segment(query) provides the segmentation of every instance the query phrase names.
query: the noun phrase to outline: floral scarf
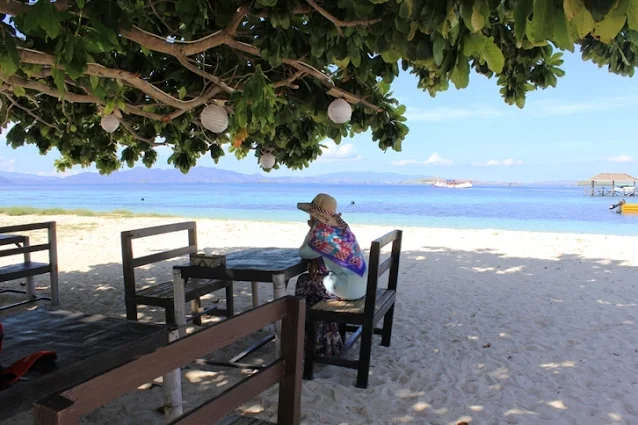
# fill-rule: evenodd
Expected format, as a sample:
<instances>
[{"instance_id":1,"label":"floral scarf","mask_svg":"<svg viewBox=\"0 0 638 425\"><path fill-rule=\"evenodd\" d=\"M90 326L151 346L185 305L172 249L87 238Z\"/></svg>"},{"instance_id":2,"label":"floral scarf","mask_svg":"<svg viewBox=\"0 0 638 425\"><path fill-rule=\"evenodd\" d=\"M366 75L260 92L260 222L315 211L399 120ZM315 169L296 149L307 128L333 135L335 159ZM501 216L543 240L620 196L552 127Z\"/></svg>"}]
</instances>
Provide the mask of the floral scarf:
<instances>
[{"instance_id":1,"label":"floral scarf","mask_svg":"<svg viewBox=\"0 0 638 425\"><path fill-rule=\"evenodd\" d=\"M335 227L318 222L311 231L311 236L308 245L314 251L328 258L343 267L352 271L360 276L364 275L366 271L366 263L356 238L347 225L342 221L342 225Z\"/></svg>"}]
</instances>

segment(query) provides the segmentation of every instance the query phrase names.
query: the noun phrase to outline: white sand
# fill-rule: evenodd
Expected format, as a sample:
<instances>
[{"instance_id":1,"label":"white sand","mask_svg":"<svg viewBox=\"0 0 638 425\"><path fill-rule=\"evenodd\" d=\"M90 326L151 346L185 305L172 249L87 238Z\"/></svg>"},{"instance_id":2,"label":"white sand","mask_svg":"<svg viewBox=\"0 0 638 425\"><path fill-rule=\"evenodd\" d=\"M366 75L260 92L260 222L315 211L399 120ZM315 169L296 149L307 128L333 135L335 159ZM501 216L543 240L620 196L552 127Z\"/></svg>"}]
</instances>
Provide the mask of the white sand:
<instances>
[{"instance_id":1,"label":"white sand","mask_svg":"<svg viewBox=\"0 0 638 425\"><path fill-rule=\"evenodd\" d=\"M332 367L319 367L314 382L303 382L303 423L339 425L407 423L412 424L456 424L463 421L474 424L638 424L638 289L637 284L638 238L494 231L429 229L406 228L392 346L384 349L375 340L369 389L354 388L355 371ZM60 293L63 307L123 317L124 305L119 232L124 230L172 222L178 219L50 217L59 223ZM306 232L305 224L287 224L198 220L199 247L215 247L223 251L252 246L297 247ZM161 404L162 391L158 387L128 395L90 416L85 423L162 423L162 418L152 411ZM190 408L236 379L237 371L204 371L195 367L185 372L185 397ZM275 419L277 392L275 388L243 407L265 419ZM358 225L354 229L362 245L391 229ZM170 263L144 271L140 281L170 280ZM180 244L169 238L157 238L140 246L137 253ZM236 285L237 305L242 310L250 305L249 285ZM42 217L0 217L2 225L39 221ZM140 309L142 320L161 319L162 314L151 309ZM4 422L8 425L31 423L29 412ZM264 298L272 292L265 283L261 285ZM36 281L46 286L46 277Z\"/></svg>"}]
</instances>

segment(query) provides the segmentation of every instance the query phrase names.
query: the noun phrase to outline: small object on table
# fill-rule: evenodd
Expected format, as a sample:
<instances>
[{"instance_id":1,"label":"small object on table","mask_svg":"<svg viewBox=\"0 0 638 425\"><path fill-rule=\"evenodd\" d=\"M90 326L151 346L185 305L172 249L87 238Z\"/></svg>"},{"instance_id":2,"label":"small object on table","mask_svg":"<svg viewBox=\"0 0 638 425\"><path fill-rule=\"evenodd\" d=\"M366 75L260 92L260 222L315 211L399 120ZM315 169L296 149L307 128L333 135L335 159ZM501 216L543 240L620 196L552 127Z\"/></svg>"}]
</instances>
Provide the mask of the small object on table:
<instances>
[{"instance_id":1,"label":"small object on table","mask_svg":"<svg viewBox=\"0 0 638 425\"><path fill-rule=\"evenodd\" d=\"M220 255L201 253L195 254L190 254L190 264L193 266L214 268L218 267L222 267L226 265L226 255Z\"/></svg>"}]
</instances>

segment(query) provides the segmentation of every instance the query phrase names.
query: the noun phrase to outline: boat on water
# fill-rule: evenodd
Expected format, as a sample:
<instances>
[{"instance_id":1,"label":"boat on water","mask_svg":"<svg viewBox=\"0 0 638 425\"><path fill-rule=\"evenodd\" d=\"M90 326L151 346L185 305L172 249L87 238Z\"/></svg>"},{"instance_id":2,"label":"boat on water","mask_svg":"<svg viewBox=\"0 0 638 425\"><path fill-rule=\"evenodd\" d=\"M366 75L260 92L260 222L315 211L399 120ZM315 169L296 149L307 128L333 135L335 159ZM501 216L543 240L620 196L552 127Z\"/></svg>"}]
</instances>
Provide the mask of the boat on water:
<instances>
[{"instance_id":1,"label":"boat on water","mask_svg":"<svg viewBox=\"0 0 638 425\"><path fill-rule=\"evenodd\" d=\"M469 188L473 187L471 181L464 181L448 180L442 181L444 180L437 180L432 183L432 186L442 188L453 188L458 189Z\"/></svg>"},{"instance_id":2,"label":"boat on water","mask_svg":"<svg viewBox=\"0 0 638 425\"><path fill-rule=\"evenodd\" d=\"M635 196L636 192L636 187L632 185L618 185L613 188L613 191L615 195L626 196Z\"/></svg>"}]
</instances>

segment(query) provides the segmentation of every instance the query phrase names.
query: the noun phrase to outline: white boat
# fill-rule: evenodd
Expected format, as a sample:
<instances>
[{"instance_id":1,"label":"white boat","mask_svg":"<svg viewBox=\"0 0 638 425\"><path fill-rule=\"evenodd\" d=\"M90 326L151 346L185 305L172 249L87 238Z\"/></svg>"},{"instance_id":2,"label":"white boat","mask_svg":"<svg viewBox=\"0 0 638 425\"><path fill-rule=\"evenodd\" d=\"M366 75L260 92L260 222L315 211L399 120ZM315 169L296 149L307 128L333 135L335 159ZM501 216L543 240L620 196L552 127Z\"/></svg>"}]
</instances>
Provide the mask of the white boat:
<instances>
[{"instance_id":1,"label":"white boat","mask_svg":"<svg viewBox=\"0 0 638 425\"><path fill-rule=\"evenodd\" d=\"M637 189L633 186L625 185L620 185L613 188L615 195L626 196L635 195Z\"/></svg>"},{"instance_id":2,"label":"white boat","mask_svg":"<svg viewBox=\"0 0 638 425\"><path fill-rule=\"evenodd\" d=\"M444 180L433 181L432 186L442 188L453 188L458 189L465 188L469 188L473 187L471 181L464 181L448 180L442 181Z\"/></svg>"}]
</instances>

